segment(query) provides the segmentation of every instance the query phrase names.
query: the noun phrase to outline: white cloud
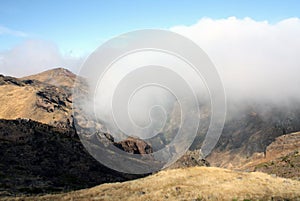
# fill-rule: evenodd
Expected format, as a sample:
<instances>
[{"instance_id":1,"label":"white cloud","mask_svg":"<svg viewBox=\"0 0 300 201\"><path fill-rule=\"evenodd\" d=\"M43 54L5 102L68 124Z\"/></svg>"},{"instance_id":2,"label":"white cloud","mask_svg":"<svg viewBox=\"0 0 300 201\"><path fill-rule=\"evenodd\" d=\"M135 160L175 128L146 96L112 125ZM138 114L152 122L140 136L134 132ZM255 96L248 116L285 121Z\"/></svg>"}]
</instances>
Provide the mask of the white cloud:
<instances>
[{"instance_id":1,"label":"white cloud","mask_svg":"<svg viewBox=\"0 0 300 201\"><path fill-rule=\"evenodd\" d=\"M271 24L266 21L256 21L250 18L238 19L234 17L230 17L226 19L215 20L208 18L204 18L200 20L195 24L191 26L180 26L172 27L171 30L187 37L196 42L208 55L214 63L219 71L225 86L228 97L261 98L281 99L283 97L299 97L300 81L299 77L300 73L300 18L291 18L283 20L275 24Z\"/></svg>"},{"instance_id":2,"label":"white cloud","mask_svg":"<svg viewBox=\"0 0 300 201\"><path fill-rule=\"evenodd\" d=\"M74 57L66 55L62 55L59 50L57 46L53 43L40 40L27 40L11 49L7 51L0 52L0 74L9 75L13 76L20 77L33 74L49 69L57 67L62 67L67 68L75 72L81 63L83 58Z\"/></svg>"},{"instance_id":3,"label":"white cloud","mask_svg":"<svg viewBox=\"0 0 300 201\"><path fill-rule=\"evenodd\" d=\"M300 83L299 75L300 75L300 18L291 18L283 20L275 24L271 24L266 21L256 21L250 18L238 19L234 17L229 17L231 18L215 20L208 18L200 19L196 24L189 26L180 26L172 27L171 30L190 38L194 41L205 51L215 64L220 73L225 85L226 91L228 97L261 98L267 97L275 100L288 97L300 97L299 89ZM76 72L83 59L81 58L68 55L62 55L56 45L52 43L39 40L28 40L9 50L4 52L0 52L0 74L10 75L18 77L36 73L50 68L59 67L65 67ZM9 29L0 27L0 34L9 33Z\"/></svg>"}]
</instances>

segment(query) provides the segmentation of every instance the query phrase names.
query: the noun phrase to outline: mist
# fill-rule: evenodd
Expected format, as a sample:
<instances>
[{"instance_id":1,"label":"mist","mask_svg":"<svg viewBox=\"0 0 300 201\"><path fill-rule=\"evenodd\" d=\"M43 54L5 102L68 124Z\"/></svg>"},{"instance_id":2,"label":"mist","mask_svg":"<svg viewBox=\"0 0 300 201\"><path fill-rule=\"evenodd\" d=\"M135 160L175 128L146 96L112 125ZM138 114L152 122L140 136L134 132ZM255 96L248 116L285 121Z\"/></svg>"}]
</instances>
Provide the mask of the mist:
<instances>
[{"instance_id":1,"label":"mist","mask_svg":"<svg viewBox=\"0 0 300 201\"><path fill-rule=\"evenodd\" d=\"M208 18L200 19L196 24L189 26L176 26L169 29L183 35L189 38L199 45L208 55L217 68L222 79L227 97L229 99L242 101L247 100L279 102L293 99L300 99L299 87L300 83L299 75L300 71L300 61L299 57L300 47L300 18L291 18L280 21L274 24L264 21L256 21L250 18L238 19L234 17L230 17L226 19L215 20Z\"/></svg>"},{"instance_id":2,"label":"mist","mask_svg":"<svg viewBox=\"0 0 300 201\"><path fill-rule=\"evenodd\" d=\"M226 19L217 19L203 18L193 25L187 26L184 25L171 27L170 30L180 34L192 40L200 47L204 50L215 65L223 82L226 94L228 99L239 100L274 101L280 101L295 99L299 100L298 86L300 86L300 80L298 76L300 72L300 61L299 57L300 47L300 18L294 18L285 19L273 24L267 21L257 21L250 18L238 19L234 17L230 17ZM67 68L77 74L85 56L80 57L73 57L69 55L63 55L59 50L57 45L51 42L40 40L26 40L9 50L0 52L0 73L7 75L19 77L26 76L56 67L63 67Z\"/></svg>"},{"instance_id":3,"label":"mist","mask_svg":"<svg viewBox=\"0 0 300 201\"><path fill-rule=\"evenodd\" d=\"M57 45L54 43L42 40L26 40L21 43L12 48L12 49L0 52L0 74L2 74L17 77L21 77L30 75L38 73L47 70L58 67L63 67L68 69L76 73L83 61L83 57L75 57L68 55L63 55L60 51Z\"/></svg>"},{"instance_id":4,"label":"mist","mask_svg":"<svg viewBox=\"0 0 300 201\"><path fill-rule=\"evenodd\" d=\"M217 19L203 18L193 25L188 26L184 25L171 27L171 31L178 33L190 39L203 49L214 64L223 82L228 102L229 116L238 116L249 106L266 110L263 114L272 111L273 104L285 108L289 108L293 103L295 108L300 100L298 89L300 82L298 76L300 72L300 61L299 57L300 47L300 18L291 18L272 23L265 21L257 21L250 18L238 19L233 16L226 19ZM27 40L9 50L0 52L0 73L13 76L20 77L33 74L56 67L64 67L76 73L80 71L80 67L83 62L84 57L74 57L62 54L54 43L41 40ZM161 132L162 124L171 119L170 115L176 102L172 94L162 92L162 90L154 87L142 92L137 93L129 105L126 99L124 106L129 106L130 122L136 124L137 130L150 124L152 120L157 122L154 127L150 127L143 138L152 136L151 131ZM112 96L110 90L117 89L115 84L107 87L97 94L98 98L104 100L97 105L97 112L99 119L108 125L112 123L112 119L107 118L110 111L109 103ZM197 89L197 94L200 100L199 105L209 107L208 93L209 89L205 89L201 80L194 79L193 75L189 74L189 79ZM129 60L119 72L115 72L115 77L106 77L112 83L126 71L126 65L130 66L142 63L148 58L141 56L139 60ZM125 121L123 131L133 127ZM89 79L90 85L97 85L97 76L95 80ZM94 71L86 72L85 76L94 75ZM171 75L167 73L160 76L162 79ZM181 85L175 82L175 86L179 91ZM92 103L86 103L87 107L93 107ZM139 79L145 79L150 76L143 77ZM123 91L127 88L124 84ZM90 108L93 113L95 108ZM182 69L181 74L186 71Z\"/></svg>"},{"instance_id":5,"label":"mist","mask_svg":"<svg viewBox=\"0 0 300 201\"><path fill-rule=\"evenodd\" d=\"M284 111L292 111L298 108L300 97L298 90L300 83L298 76L300 72L300 61L298 57L300 50L300 19L296 18L285 19L275 24L264 21L256 21L250 18L240 19L231 17L226 19L215 20L207 18L203 18L193 25L189 26L178 26L170 28L170 30L185 36L193 41L204 50L217 69L223 83L227 100L227 119L235 119L243 115L253 112L258 113L262 119L269 119L274 108L280 108ZM96 104L92 110L101 121L109 128L111 133L117 134L122 133L147 139L160 132L166 133L179 126L181 116L175 97L168 92L154 87L145 89L141 92L134 94L133 99L129 100L129 94L124 95L125 91L133 92L134 87L140 87L138 83L151 77L158 79L158 73L127 77L123 81L119 82L129 69L133 66L140 66L154 59L145 55L135 55L134 59L127 58L115 71L107 72L103 79L105 84L103 88L95 88L100 78L94 75L96 71L85 72L88 77L93 79L88 80L93 89L95 103L86 103L89 107ZM199 80L191 73L187 73L185 79L190 81L196 91L200 107L201 118L207 119L211 114L211 103L209 99L209 90L203 84L203 80ZM159 76L162 81L175 80L173 91L181 89L182 85L168 71ZM115 103L113 93L118 89L122 95ZM174 62L172 67L181 69L183 64ZM102 61L95 59L91 65L100 65ZM157 63L164 63L164 57L157 59ZM188 69L176 72L182 76ZM145 128L150 125L149 129L140 130L139 126ZM116 109L114 118L111 114L115 107ZM195 112L195 106L188 111ZM208 124L202 129L207 130ZM114 122L116 116L119 122ZM127 108L125 113L120 112ZM112 109L112 103L116 105Z\"/></svg>"}]
</instances>

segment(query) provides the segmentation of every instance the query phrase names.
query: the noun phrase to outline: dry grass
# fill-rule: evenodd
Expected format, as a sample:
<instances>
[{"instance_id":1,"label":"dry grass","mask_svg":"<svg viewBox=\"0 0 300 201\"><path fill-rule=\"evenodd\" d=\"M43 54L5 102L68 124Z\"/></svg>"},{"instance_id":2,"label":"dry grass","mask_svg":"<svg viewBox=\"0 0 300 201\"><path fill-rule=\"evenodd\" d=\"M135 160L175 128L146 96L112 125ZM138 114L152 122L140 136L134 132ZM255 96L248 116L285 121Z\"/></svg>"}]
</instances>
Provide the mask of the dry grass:
<instances>
[{"instance_id":1,"label":"dry grass","mask_svg":"<svg viewBox=\"0 0 300 201\"><path fill-rule=\"evenodd\" d=\"M4 85L0 86L0 95L1 93L0 100L0 118L13 119L20 117L24 117L24 119L27 115L29 117L32 112L33 105L35 102L36 97L35 92L35 90L31 87L21 87L13 85Z\"/></svg>"},{"instance_id":2,"label":"dry grass","mask_svg":"<svg viewBox=\"0 0 300 201\"><path fill-rule=\"evenodd\" d=\"M285 199L292 200L300 200L300 182L298 181L280 178L257 172L248 173L242 172L237 172L220 168L206 167L194 167L194 168L171 170L163 171L151 176L141 179L122 183L104 184L93 188L61 194L32 197L25 197L15 198L18 200L107 200L111 201L122 200L134 201L141 200L242 200L246 199L251 200L272 200L270 199L281 200Z\"/></svg>"},{"instance_id":3,"label":"dry grass","mask_svg":"<svg viewBox=\"0 0 300 201\"><path fill-rule=\"evenodd\" d=\"M69 115L68 113L63 111L57 110L53 113L49 113L45 111L40 108L36 107L36 93L38 89L34 87L30 86L21 87L13 85L2 85L0 88L0 118L3 119L29 118L42 123L50 124L56 120L65 120Z\"/></svg>"}]
</instances>

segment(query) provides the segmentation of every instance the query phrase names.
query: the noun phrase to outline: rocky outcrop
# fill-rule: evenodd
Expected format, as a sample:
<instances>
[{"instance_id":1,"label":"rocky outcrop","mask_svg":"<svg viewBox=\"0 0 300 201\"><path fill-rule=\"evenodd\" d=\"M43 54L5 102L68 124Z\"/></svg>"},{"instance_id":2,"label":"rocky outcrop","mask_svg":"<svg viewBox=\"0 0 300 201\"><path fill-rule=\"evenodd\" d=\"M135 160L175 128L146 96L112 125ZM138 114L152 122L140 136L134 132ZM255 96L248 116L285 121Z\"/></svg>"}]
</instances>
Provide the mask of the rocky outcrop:
<instances>
[{"instance_id":1,"label":"rocky outcrop","mask_svg":"<svg viewBox=\"0 0 300 201\"><path fill-rule=\"evenodd\" d=\"M71 104L72 102L70 90L53 86L48 86L43 88L36 93L37 97L36 104L39 107L44 109L48 112L54 112L55 109L59 109L65 111L71 110Z\"/></svg>"},{"instance_id":2,"label":"rocky outcrop","mask_svg":"<svg viewBox=\"0 0 300 201\"><path fill-rule=\"evenodd\" d=\"M50 113L53 112L54 112L55 107L53 106L55 105L51 104L52 103L46 100L41 98L37 98L36 102L36 106L46 110L46 111Z\"/></svg>"},{"instance_id":3,"label":"rocky outcrop","mask_svg":"<svg viewBox=\"0 0 300 201\"><path fill-rule=\"evenodd\" d=\"M132 137L128 137L128 138L124 140L119 142L115 142L114 145L120 149L126 152L134 154L140 154L144 155L145 154L149 154L153 152L152 147L144 141L140 139Z\"/></svg>"},{"instance_id":4,"label":"rocky outcrop","mask_svg":"<svg viewBox=\"0 0 300 201\"><path fill-rule=\"evenodd\" d=\"M20 80L20 79L9 76L5 76L0 74L0 86L2 85L6 85L10 84L22 87L26 85L31 85L36 83L36 81L32 80L24 79L26 80Z\"/></svg>"},{"instance_id":5,"label":"rocky outcrop","mask_svg":"<svg viewBox=\"0 0 300 201\"><path fill-rule=\"evenodd\" d=\"M183 168L199 166L210 166L209 162L204 159L200 157L199 150L196 150L192 151L188 151L179 159L174 163L168 167L168 169L172 169Z\"/></svg>"}]
</instances>

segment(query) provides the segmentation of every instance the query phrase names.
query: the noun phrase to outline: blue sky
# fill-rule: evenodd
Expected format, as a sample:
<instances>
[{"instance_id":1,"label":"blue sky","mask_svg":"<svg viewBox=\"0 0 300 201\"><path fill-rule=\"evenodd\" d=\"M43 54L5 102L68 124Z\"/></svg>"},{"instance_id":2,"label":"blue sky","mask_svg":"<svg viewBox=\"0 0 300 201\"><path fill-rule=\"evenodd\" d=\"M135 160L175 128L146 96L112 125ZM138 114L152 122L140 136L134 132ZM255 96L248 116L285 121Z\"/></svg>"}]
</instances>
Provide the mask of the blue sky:
<instances>
[{"instance_id":1,"label":"blue sky","mask_svg":"<svg viewBox=\"0 0 300 201\"><path fill-rule=\"evenodd\" d=\"M56 67L63 67L77 73L90 53L107 40L126 32L140 29L151 28L167 29L183 35L194 41L205 51L216 66L224 82L228 94L245 96L245 91L250 96L260 97L264 96L277 98L284 97L281 93L283 91L290 96L298 95L300 83L299 77L300 71L300 62L299 58L300 46L300 0L260 0L236 1L230 0L222 1L172 0L168 1L164 0L101 0L94 1L72 0L47 0L0 0L0 74L20 77L33 74Z\"/></svg>"},{"instance_id":2,"label":"blue sky","mask_svg":"<svg viewBox=\"0 0 300 201\"><path fill-rule=\"evenodd\" d=\"M225 1L186 1L182 0L178 1L130 0L126 1L106 0L98 1L68 0L62 1L54 0L50 1L30 0L0 0L0 51L6 51L25 40L32 39L37 39L49 41L55 43L63 53L75 54L81 54L89 52L106 40L116 35L133 30L147 28L168 28L179 25L190 25L194 24L203 17L208 17L214 19L226 18L232 16L239 18L250 17L256 21L267 20L271 23L275 23L283 19L300 16L300 1L279 0Z\"/></svg>"}]
</instances>

